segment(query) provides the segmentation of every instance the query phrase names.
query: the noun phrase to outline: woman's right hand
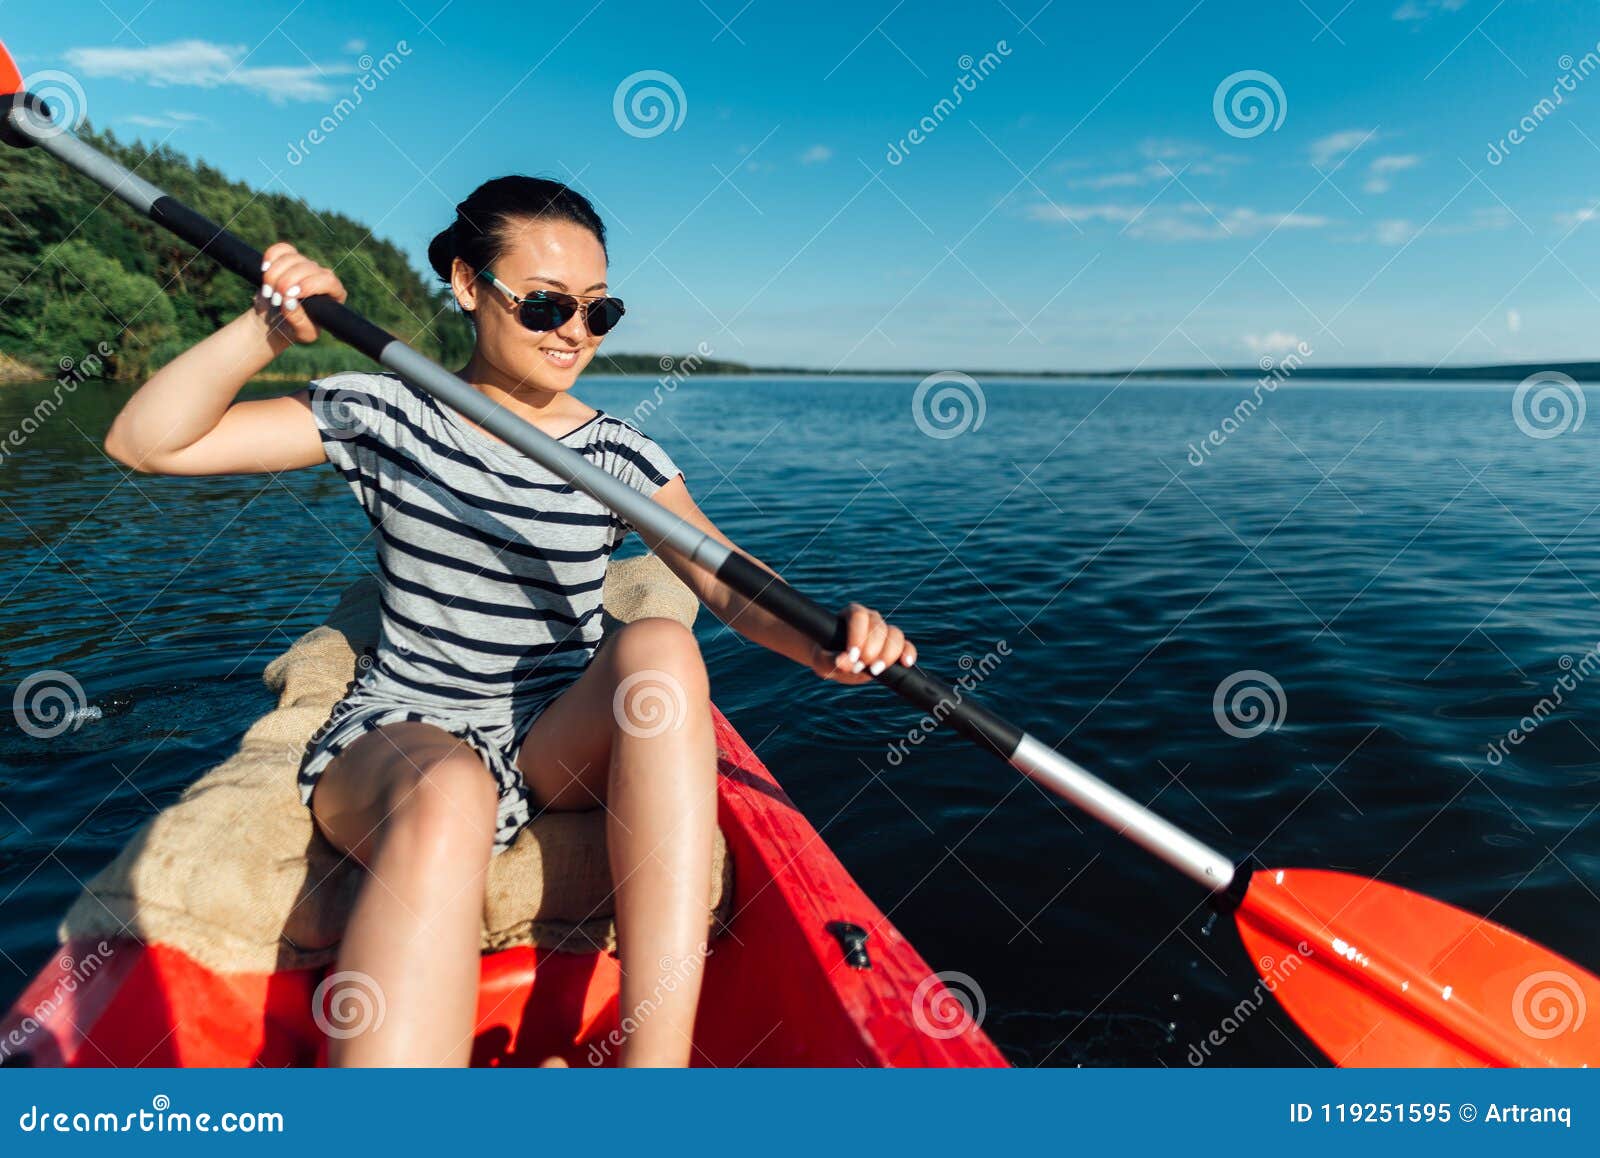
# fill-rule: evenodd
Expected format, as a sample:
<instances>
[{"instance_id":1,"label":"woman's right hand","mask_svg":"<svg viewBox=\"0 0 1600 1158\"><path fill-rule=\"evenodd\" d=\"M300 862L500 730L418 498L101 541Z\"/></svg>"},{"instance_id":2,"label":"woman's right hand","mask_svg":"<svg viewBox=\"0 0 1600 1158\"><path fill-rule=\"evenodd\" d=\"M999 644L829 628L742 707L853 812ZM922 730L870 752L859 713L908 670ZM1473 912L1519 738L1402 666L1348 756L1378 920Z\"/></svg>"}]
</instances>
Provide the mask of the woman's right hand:
<instances>
[{"instance_id":1,"label":"woman's right hand","mask_svg":"<svg viewBox=\"0 0 1600 1158\"><path fill-rule=\"evenodd\" d=\"M264 252L261 292L255 297L254 310L266 320L270 328L286 336L295 343L307 344L317 340L320 330L300 306L306 298L317 295L326 295L342 303L346 298L346 291L335 272L302 255L288 242L276 242Z\"/></svg>"}]
</instances>

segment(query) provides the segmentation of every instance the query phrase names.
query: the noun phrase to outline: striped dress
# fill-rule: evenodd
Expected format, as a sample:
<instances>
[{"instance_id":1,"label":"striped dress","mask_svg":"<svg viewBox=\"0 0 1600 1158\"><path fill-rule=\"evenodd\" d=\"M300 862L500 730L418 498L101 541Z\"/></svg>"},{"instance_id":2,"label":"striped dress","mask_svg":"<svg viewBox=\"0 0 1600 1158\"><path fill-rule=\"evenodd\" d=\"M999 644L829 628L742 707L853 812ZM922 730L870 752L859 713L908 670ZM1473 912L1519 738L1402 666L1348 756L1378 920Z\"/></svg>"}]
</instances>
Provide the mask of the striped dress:
<instances>
[{"instance_id":1,"label":"striped dress","mask_svg":"<svg viewBox=\"0 0 1600 1158\"><path fill-rule=\"evenodd\" d=\"M328 459L354 492L371 522L380 582L381 628L375 655L362 657L355 681L307 746L298 776L302 798L308 805L319 775L349 743L379 725L408 720L436 724L472 745L500 786L495 851L504 851L530 818L529 797L516 765L521 742L541 711L585 670L601 638L602 586L609 558L631 527L601 504L395 375L346 372L311 382L311 406ZM603 412L557 440L648 496L680 473L666 453L634 426Z\"/></svg>"}]
</instances>

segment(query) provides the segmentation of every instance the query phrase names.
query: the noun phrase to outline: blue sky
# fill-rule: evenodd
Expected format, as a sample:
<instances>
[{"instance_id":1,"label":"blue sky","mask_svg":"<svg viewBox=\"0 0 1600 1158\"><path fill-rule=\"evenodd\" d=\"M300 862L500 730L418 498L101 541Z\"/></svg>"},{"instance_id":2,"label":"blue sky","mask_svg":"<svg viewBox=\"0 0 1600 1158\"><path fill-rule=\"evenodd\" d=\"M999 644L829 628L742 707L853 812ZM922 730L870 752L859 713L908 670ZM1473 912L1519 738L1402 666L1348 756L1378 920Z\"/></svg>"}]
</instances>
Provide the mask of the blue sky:
<instances>
[{"instance_id":1,"label":"blue sky","mask_svg":"<svg viewBox=\"0 0 1600 1158\"><path fill-rule=\"evenodd\" d=\"M685 351L703 343L717 355L771 366L1055 369L1252 363L1304 341L1313 363L1530 361L1594 357L1600 290L1600 70L1600 9L1591 4L1510 0L1312 0L1084 5L1061 0L973 0L969 4L583 1L541 6L437 0L237 5L77 0L67 5L7 7L0 30L25 75L64 71L81 87L90 120L203 158L228 174L364 220L422 262L427 241L477 182L518 170L572 181L595 199L612 227L612 281L631 311L608 345L617 351ZM668 94L671 128L628 113L628 93L655 83ZM1230 111L1229 94L1254 85L1274 107L1265 123ZM360 106L338 112L336 102L360 88ZM334 126L318 144L307 135L326 117ZM1533 127L1515 144L1507 136L1527 116Z\"/></svg>"}]
</instances>

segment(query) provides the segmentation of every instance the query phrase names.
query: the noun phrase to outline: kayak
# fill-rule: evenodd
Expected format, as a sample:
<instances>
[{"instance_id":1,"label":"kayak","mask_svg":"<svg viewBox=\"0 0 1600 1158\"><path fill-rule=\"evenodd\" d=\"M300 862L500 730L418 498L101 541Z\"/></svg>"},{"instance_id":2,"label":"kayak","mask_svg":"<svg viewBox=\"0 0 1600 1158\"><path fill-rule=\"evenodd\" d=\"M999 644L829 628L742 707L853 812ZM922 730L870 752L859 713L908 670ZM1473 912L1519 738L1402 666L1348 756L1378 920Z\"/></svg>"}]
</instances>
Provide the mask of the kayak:
<instances>
[{"instance_id":1,"label":"kayak","mask_svg":"<svg viewBox=\"0 0 1600 1158\"><path fill-rule=\"evenodd\" d=\"M872 903L729 722L714 710L719 757L719 820L733 865L734 899L725 929L709 943L692 1060L699 1066L999 1067L1008 1063L966 1011L971 998L935 973L888 918ZM326 1059L325 1017L314 1007L319 985L332 967L257 973L216 973L170 946L127 940L63 945L0 1023L0 1047L7 1065L87 1067L186 1067L317 1066ZM619 965L613 954L518 947L483 955L472 1065L486 1067L537 1065L556 1055L572 1066L614 1065L619 1024Z\"/></svg>"}]
</instances>

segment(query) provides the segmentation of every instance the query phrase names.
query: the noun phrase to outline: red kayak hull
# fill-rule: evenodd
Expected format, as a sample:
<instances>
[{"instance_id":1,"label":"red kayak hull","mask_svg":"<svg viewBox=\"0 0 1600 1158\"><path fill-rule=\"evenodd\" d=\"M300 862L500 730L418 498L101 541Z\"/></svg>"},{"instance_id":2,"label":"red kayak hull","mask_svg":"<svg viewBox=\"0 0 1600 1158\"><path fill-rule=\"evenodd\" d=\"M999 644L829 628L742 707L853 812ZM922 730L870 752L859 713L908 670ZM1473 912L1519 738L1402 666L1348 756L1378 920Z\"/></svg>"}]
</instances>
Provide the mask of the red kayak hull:
<instances>
[{"instance_id":1,"label":"red kayak hull","mask_svg":"<svg viewBox=\"0 0 1600 1158\"><path fill-rule=\"evenodd\" d=\"M1004 1066L1006 1061L978 1025L948 1015L955 1002L900 931L873 905L730 724L718 712L719 820L734 861L735 896L729 928L711 945L695 1034L694 1064L706 1066ZM312 1015L313 994L326 969L267 974L218 974L171 947L127 941L64 945L0 1024L0 1057L8 1064L139 1067L312 1066L325 1058L325 1040ZM518 948L483 957L474 1066L522 1066L558 1055L576 1067L614 1064L618 1025L618 963L612 955ZM829 926L840 921L867 929L870 968L853 968Z\"/></svg>"}]
</instances>

